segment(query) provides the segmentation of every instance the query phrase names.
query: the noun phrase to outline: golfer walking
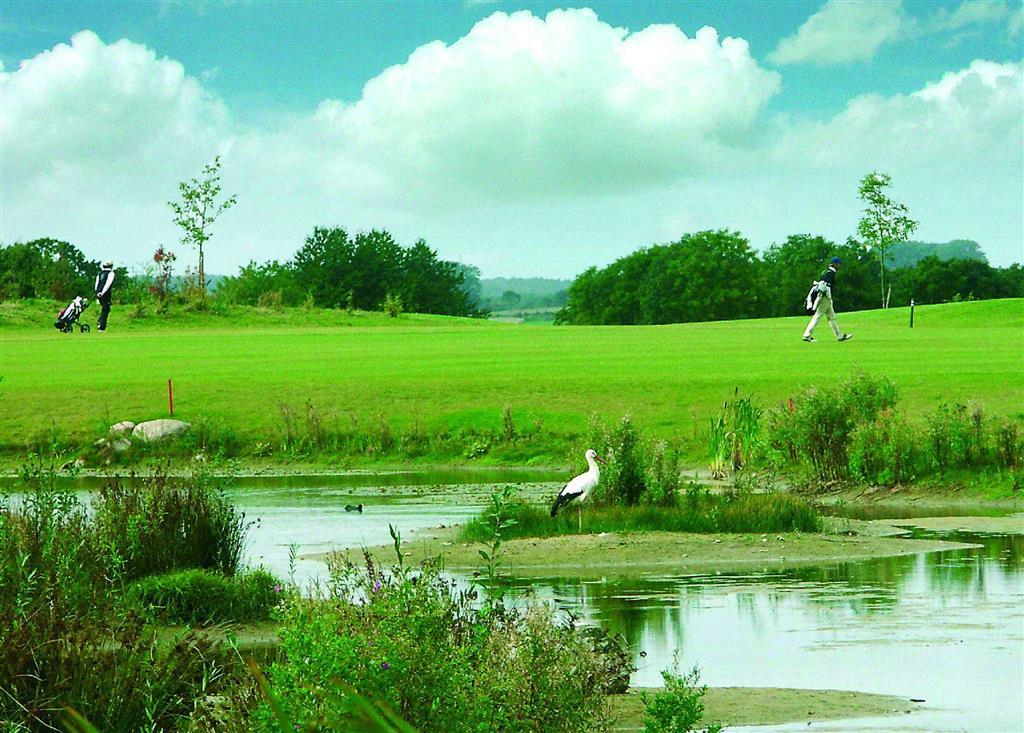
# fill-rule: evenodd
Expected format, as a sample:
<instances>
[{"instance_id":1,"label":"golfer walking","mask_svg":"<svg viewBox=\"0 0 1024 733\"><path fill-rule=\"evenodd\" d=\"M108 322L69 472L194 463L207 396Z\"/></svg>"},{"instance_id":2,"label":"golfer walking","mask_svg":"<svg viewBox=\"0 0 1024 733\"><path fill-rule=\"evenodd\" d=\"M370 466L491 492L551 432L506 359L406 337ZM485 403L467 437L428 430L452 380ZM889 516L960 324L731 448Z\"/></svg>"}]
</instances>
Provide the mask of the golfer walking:
<instances>
[{"instance_id":1,"label":"golfer walking","mask_svg":"<svg viewBox=\"0 0 1024 733\"><path fill-rule=\"evenodd\" d=\"M813 332L821 317L825 316L837 341L842 342L852 338L851 334L842 333L838 327L832 299L836 281L836 273L842 262L839 257L833 257L830 261L828 268L824 271L812 290L808 297L808 307L816 291L817 296L813 306L814 313L803 334L803 341L814 344Z\"/></svg>"},{"instance_id":2,"label":"golfer walking","mask_svg":"<svg viewBox=\"0 0 1024 733\"><path fill-rule=\"evenodd\" d=\"M100 333L106 330L107 321L111 306L112 288L114 283L115 275L112 261L103 262L102 268L96 279L94 288L95 296L101 306L100 314L98 320L97 329Z\"/></svg>"}]
</instances>

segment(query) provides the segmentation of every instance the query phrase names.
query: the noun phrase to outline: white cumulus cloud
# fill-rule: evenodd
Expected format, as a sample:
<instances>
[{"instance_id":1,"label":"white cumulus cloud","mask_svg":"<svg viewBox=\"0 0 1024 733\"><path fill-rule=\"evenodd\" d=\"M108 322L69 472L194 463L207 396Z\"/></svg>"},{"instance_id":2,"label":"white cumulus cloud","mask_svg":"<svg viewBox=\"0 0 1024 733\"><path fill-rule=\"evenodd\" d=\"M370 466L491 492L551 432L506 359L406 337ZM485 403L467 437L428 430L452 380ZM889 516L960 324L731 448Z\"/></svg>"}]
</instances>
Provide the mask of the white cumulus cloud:
<instances>
[{"instance_id":1,"label":"white cumulus cloud","mask_svg":"<svg viewBox=\"0 0 1024 733\"><path fill-rule=\"evenodd\" d=\"M821 65L836 65L871 59L879 47L900 38L905 18L902 3L877 0L829 0L820 10L808 18L793 35L782 39L775 50L768 56L768 60L779 65L802 63Z\"/></svg>"},{"instance_id":2,"label":"white cumulus cloud","mask_svg":"<svg viewBox=\"0 0 1024 733\"><path fill-rule=\"evenodd\" d=\"M829 120L772 117L765 106L779 88L780 76L757 65L743 39L723 38L709 27L690 35L673 26L652 26L633 33L601 22L591 11L555 11L542 19L527 13L494 13L453 44L430 43L369 81L356 102L324 101L315 108L255 124L233 118L225 104L179 64L127 39L107 44L88 31L0 75L3 209L0 241L56 236L77 243L92 257L110 257L129 264L146 260L157 244L177 240L166 202L217 153L224 153L224 191L238 194L239 204L219 220L207 257L209 272L230 272L249 259L289 258L315 224L389 228L404 242L423 235L445 255L481 265L486 273L567 275L671 235L677 227L738 226L760 246L794 231L817 231L840 240L854 231L857 178L869 169L890 171L922 226L921 237L977 237L999 263L1019 258L1022 238L1021 64L978 61L908 94L860 96Z\"/></svg>"},{"instance_id":3,"label":"white cumulus cloud","mask_svg":"<svg viewBox=\"0 0 1024 733\"><path fill-rule=\"evenodd\" d=\"M395 183L429 176L447 192L465 196L535 196L554 192L621 190L700 172L722 151L745 144L764 105L779 90L779 75L757 66L744 39L720 38L714 28L701 28L692 39L675 26L655 25L635 33L605 24L590 10L565 10L539 18L528 12L496 13L476 24L468 35L449 46L437 41L417 49L405 63L388 69L365 85L362 98L353 104L325 100L315 114L322 130L347 155L374 162L379 171Z\"/></svg>"}]
</instances>

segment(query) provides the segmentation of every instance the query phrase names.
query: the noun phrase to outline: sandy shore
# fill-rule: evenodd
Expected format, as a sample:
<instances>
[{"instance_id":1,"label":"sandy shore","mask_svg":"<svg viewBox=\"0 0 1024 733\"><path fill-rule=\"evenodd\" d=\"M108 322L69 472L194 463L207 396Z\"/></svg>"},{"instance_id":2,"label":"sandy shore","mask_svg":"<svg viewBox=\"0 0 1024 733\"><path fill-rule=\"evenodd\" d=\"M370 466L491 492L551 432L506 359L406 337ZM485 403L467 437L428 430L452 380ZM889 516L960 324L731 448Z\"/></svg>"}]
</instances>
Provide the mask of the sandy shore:
<instances>
[{"instance_id":1,"label":"sandy shore","mask_svg":"<svg viewBox=\"0 0 1024 733\"><path fill-rule=\"evenodd\" d=\"M646 533L610 533L510 540L502 544L503 572L526 576L571 575L575 577L596 577L664 573L700 573L781 568L870 559L973 547L969 544L931 540L916 540L888 537L792 533L774 534L695 534L650 532ZM402 546L411 562L440 556L447 569L468 571L479 569L481 562L478 552L482 545L457 542L457 528L422 531ZM368 548L371 554L386 564L393 562L393 549L389 546ZM362 550L341 551L358 563ZM325 559L329 553L315 553L303 557L312 559Z\"/></svg>"},{"instance_id":2,"label":"sandy shore","mask_svg":"<svg viewBox=\"0 0 1024 733\"><path fill-rule=\"evenodd\" d=\"M704 724L719 722L731 726L768 725L798 722L805 722L809 725L816 721L904 714L918 709L918 705L905 698L851 691L809 690L786 688L751 688L737 687L709 688L704 698L705 707ZM615 721L612 731L632 731L643 730L643 708L638 689L627 694L613 696L610 701Z\"/></svg>"}]
</instances>

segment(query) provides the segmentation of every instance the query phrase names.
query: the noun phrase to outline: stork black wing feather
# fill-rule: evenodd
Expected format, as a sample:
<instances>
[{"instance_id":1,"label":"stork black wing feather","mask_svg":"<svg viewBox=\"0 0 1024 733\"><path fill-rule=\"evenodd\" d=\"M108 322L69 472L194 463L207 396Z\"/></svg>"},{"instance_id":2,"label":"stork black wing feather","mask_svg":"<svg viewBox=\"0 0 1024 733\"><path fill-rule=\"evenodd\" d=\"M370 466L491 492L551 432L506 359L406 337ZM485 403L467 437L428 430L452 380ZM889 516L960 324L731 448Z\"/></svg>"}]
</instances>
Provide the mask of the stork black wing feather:
<instances>
[{"instance_id":1,"label":"stork black wing feather","mask_svg":"<svg viewBox=\"0 0 1024 733\"><path fill-rule=\"evenodd\" d=\"M582 492L568 493L563 490L558 496L552 506L550 516L555 517L560 508L580 496Z\"/></svg>"}]
</instances>

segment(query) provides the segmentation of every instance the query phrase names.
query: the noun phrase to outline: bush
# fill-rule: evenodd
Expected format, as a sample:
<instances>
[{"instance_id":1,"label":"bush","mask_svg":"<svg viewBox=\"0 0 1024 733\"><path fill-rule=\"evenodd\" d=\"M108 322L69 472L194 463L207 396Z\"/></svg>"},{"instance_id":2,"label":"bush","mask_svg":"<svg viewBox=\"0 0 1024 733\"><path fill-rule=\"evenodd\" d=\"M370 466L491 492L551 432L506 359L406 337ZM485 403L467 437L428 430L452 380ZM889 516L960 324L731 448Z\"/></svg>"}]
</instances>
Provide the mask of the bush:
<instances>
[{"instance_id":1,"label":"bush","mask_svg":"<svg viewBox=\"0 0 1024 733\"><path fill-rule=\"evenodd\" d=\"M461 591L429 564L412 573L401 566L386 572L368 560L366 569L331 563L331 581L308 597L289 595L280 609L281 660L270 666L268 676L293 724L315 725L331 720L331 729L351 729L354 717L349 696L332 681L337 679L387 705L412 725L424 731L589 731L605 715L604 699L619 678L595 644L569 621L558 621L550 608L507 609L500 604L477 605L474 591ZM271 728L270 711L264 707L258 715L266 730Z\"/></svg>"},{"instance_id":2,"label":"bush","mask_svg":"<svg viewBox=\"0 0 1024 733\"><path fill-rule=\"evenodd\" d=\"M942 473L951 468L982 465L987 459L987 454L983 408L979 405L974 405L969 409L966 405L941 403L928 417L928 443L932 465Z\"/></svg>"},{"instance_id":3,"label":"bush","mask_svg":"<svg viewBox=\"0 0 1024 733\"><path fill-rule=\"evenodd\" d=\"M890 486L910 480L916 474L917 454L914 435L901 414L891 410L885 410L874 421L859 425L853 432L850 451L850 469L854 478L871 483Z\"/></svg>"},{"instance_id":4,"label":"bush","mask_svg":"<svg viewBox=\"0 0 1024 733\"><path fill-rule=\"evenodd\" d=\"M255 622L269 619L271 610L280 599L283 586L281 581L263 569L247 571L231 576L207 570L190 569L146 577L131 584L126 591L127 606L140 609L150 621L172 624L205 625L226 622Z\"/></svg>"},{"instance_id":5,"label":"bush","mask_svg":"<svg viewBox=\"0 0 1024 733\"><path fill-rule=\"evenodd\" d=\"M1015 422L1006 421L997 428L995 439L996 445L996 452L999 464L1006 468L1013 468L1021 465L1021 454L1022 450L1019 425Z\"/></svg>"},{"instance_id":6,"label":"bush","mask_svg":"<svg viewBox=\"0 0 1024 733\"><path fill-rule=\"evenodd\" d=\"M402 301L400 295L390 293L386 295L383 305L383 311L385 315L392 318L396 318L402 313Z\"/></svg>"},{"instance_id":7,"label":"bush","mask_svg":"<svg viewBox=\"0 0 1024 733\"><path fill-rule=\"evenodd\" d=\"M630 416L625 415L614 428L609 428L596 419L592 419L583 445L574 449L573 461L588 448L594 448L607 462L601 473L601 480L593 499L596 503L632 506L642 503L670 505L675 503L681 483L678 453L663 442L647 439L634 425Z\"/></svg>"},{"instance_id":8,"label":"bush","mask_svg":"<svg viewBox=\"0 0 1024 733\"><path fill-rule=\"evenodd\" d=\"M669 670L662 671L664 690L653 695L642 691L641 698L644 708L644 733L688 733L696 728L704 714L703 696L707 693L707 686L699 686L699 671L696 667L690 672L682 675ZM720 731L722 726L714 725L708 731Z\"/></svg>"},{"instance_id":9,"label":"bush","mask_svg":"<svg viewBox=\"0 0 1024 733\"><path fill-rule=\"evenodd\" d=\"M862 373L858 373L833 389L808 388L796 399L792 412L785 406L776 407L770 418L771 432L769 443L777 455L795 457L796 461L809 463L814 476L822 482L841 480L849 476L849 450L852 434L860 424L873 422L882 411L893 409L897 400L897 390L893 382L885 377L874 378Z\"/></svg>"},{"instance_id":10,"label":"bush","mask_svg":"<svg viewBox=\"0 0 1024 733\"><path fill-rule=\"evenodd\" d=\"M230 576L239 568L249 525L208 474L198 471L188 478L174 478L162 473L126 484L113 479L100 489L94 504L94 520L97 542L111 571L126 581L157 573L186 568L215 569Z\"/></svg>"}]
</instances>

